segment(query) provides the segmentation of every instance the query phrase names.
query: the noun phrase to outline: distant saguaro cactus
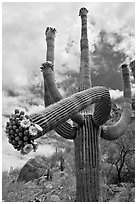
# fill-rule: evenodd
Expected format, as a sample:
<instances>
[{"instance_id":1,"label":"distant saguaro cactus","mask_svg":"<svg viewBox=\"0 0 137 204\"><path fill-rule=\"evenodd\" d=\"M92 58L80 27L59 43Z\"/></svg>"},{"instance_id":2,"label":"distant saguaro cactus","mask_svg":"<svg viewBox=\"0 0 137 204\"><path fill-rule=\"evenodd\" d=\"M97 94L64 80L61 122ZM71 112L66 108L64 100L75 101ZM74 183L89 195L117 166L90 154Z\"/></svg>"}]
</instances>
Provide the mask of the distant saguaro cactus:
<instances>
[{"instance_id":1,"label":"distant saguaro cactus","mask_svg":"<svg viewBox=\"0 0 137 204\"><path fill-rule=\"evenodd\" d=\"M47 49L46 62L42 64L41 68L43 73L45 94L44 98L45 104L45 110L30 116L32 122L37 123L43 130L43 134L53 129L64 138L74 140L75 152L76 180L76 202L99 202L100 191L99 158L99 137L109 140L114 140L119 138L126 130L130 122L131 114L131 92L128 67L125 63L121 66L124 88L124 102L122 115L116 124L109 126L104 126L104 123L108 120L111 109L111 101L109 91L107 88L99 86L91 88L91 84L89 62L89 52L87 30L87 14L88 12L86 8L81 8L79 14L81 17L82 22L81 39L80 44L81 48L80 69L79 92L67 98L63 99L56 85L54 75L54 45L55 29L47 27L46 32ZM72 126L66 121L71 118L77 125ZM95 103L94 112L88 108Z\"/></svg>"}]
</instances>

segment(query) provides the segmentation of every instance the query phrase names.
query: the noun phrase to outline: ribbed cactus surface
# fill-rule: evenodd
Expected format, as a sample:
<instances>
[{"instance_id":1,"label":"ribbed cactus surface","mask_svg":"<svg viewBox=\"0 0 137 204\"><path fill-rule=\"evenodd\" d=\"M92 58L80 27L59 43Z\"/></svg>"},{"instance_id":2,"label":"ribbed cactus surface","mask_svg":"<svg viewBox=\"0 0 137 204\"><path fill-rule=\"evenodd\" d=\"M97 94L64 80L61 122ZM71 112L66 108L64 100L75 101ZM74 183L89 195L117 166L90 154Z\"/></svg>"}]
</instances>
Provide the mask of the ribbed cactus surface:
<instances>
[{"instance_id":1,"label":"ribbed cactus surface","mask_svg":"<svg viewBox=\"0 0 137 204\"><path fill-rule=\"evenodd\" d=\"M75 151L76 171L76 178L77 176L76 185L76 201L79 202L86 202L84 201L91 202L97 202L99 199L99 192L100 186L99 178L100 180L99 171L99 138L100 128L93 123L92 117L91 115L87 115L85 119L85 124L79 127L77 131L76 137L74 141L75 145Z\"/></svg>"},{"instance_id":2,"label":"ribbed cactus surface","mask_svg":"<svg viewBox=\"0 0 137 204\"><path fill-rule=\"evenodd\" d=\"M39 125L43 128L44 132L47 132L55 128L66 121L74 115L80 111L84 109L90 105L98 102L105 99L109 101L110 99L109 90L103 87L93 87L95 88L91 88L84 91L79 92L75 94L70 97L64 99L59 102L55 103L52 105L48 106L45 110L38 114L30 116L33 122L38 124Z\"/></svg>"},{"instance_id":3,"label":"ribbed cactus surface","mask_svg":"<svg viewBox=\"0 0 137 204\"><path fill-rule=\"evenodd\" d=\"M129 74L129 69L127 65L125 64L121 66L123 79L124 93L124 98L123 111L119 120L116 124L108 126L103 126L102 129L101 133L101 137L108 140L113 140L117 139L122 135L123 135L126 130L129 123L130 123L131 117L131 109L132 104L131 95L131 90Z\"/></svg>"}]
</instances>

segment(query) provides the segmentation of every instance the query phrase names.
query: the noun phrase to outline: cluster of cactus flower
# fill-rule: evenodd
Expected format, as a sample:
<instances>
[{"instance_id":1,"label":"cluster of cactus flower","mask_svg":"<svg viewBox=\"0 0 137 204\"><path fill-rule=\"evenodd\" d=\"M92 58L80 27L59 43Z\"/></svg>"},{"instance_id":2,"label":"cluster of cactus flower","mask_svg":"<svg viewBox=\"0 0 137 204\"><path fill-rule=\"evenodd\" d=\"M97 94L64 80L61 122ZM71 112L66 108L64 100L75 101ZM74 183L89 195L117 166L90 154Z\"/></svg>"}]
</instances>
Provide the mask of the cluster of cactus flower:
<instances>
[{"instance_id":1,"label":"cluster of cactus flower","mask_svg":"<svg viewBox=\"0 0 137 204\"><path fill-rule=\"evenodd\" d=\"M13 146L16 150L20 151L21 154L27 154L33 150L34 151L36 151L38 146L35 142L34 144L34 138L38 135L42 134L42 128L38 125L33 123L30 119L28 115L25 115L24 111L20 111L17 109L15 109L14 114L11 115L6 125L6 129L5 131L8 136L8 142L13 145Z\"/></svg>"}]
</instances>

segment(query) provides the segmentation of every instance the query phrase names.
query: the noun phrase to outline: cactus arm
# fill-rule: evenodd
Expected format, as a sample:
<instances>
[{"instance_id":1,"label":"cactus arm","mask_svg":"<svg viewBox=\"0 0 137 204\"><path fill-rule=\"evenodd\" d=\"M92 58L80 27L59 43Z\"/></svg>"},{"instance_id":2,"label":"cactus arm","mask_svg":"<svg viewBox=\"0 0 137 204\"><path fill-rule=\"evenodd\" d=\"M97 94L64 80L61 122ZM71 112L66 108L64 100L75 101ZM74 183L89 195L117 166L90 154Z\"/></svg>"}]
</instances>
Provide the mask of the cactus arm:
<instances>
[{"instance_id":1,"label":"cactus arm","mask_svg":"<svg viewBox=\"0 0 137 204\"><path fill-rule=\"evenodd\" d=\"M75 114L84 109L90 105L98 102L103 99L103 100L106 98L110 98L109 92L106 88L102 87L93 87L95 88L91 88L84 91L79 92L73 95L72 96L62 100L49 106L43 111L40 112L35 118L35 122L39 125L44 129L45 133L51 130L56 128L59 124L60 125L66 121L70 118L72 118Z\"/></svg>"},{"instance_id":2,"label":"cactus arm","mask_svg":"<svg viewBox=\"0 0 137 204\"><path fill-rule=\"evenodd\" d=\"M46 60L52 62L53 65L54 63L54 42L56 30L54 28L48 27L47 28L45 32L47 45ZM56 132L61 136L67 139L74 139L75 137L75 133L76 129L72 127L69 123L65 122L56 128L55 129ZM44 99L45 107L49 106L49 105L54 103L55 102L53 98L50 93L45 76L44 72L43 74L44 82ZM35 122L35 117L33 118L32 116L31 120L34 122ZM45 130L43 128L43 134L45 134ZM61 130L65 129L64 130L64 131Z\"/></svg>"},{"instance_id":3,"label":"cactus arm","mask_svg":"<svg viewBox=\"0 0 137 204\"><path fill-rule=\"evenodd\" d=\"M55 38L56 30L55 28L47 27L45 33L47 46L46 59L47 61L51 61L54 65L54 42Z\"/></svg>"},{"instance_id":4,"label":"cactus arm","mask_svg":"<svg viewBox=\"0 0 137 204\"><path fill-rule=\"evenodd\" d=\"M88 10L85 8L81 8L79 12L79 16L81 16L81 35L80 46L81 50L80 63L80 72L79 87L79 91L83 91L83 90L87 89L92 86L91 82L89 66L89 48L88 44L87 27L87 16Z\"/></svg>"},{"instance_id":5,"label":"cactus arm","mask_svg":"<svg viewBox=\"0 0 137 204\"><path fill-rule=\"evenodd\" d=\"M46 108L49 104L55 103L54 102L53 98L52 98L50 93L48 89L48 87L46 81L44 81L44 104Z\"/></svg>"},{"instance_id":6,"label":"cactus arm","mask_svg":"<svg viewBox=\"0 0 137 204\"><path fill-rule=\"evenodd\" d=\"M67 122L63 123L63 124L58 126L58 127L55 128L55 131L64 138L67 139L72 140L70 139L75 139L76 135L77 127L73 127L68 123Z\"/></svg>"},{"instance_id":7,"label":"cactus arm","mask_svg":"<svg viewBox=\"0 0 137 204\"><path fill-rule=\"evenodd\" d=\"M63 99L63 98L58 89L55 82L54 75L54 42L56 30L50 27L47 27L45 34L46 36L47 50L46 61L48 61L52 63L51 65L48 63L43 63L43 73L44 81L46 81L50 93L55 102L56 102ZM77 124L82 124L84 121L84 117L80 114L78 113L74 118L74 122L79 123ZM52 68L52 70L44 68L48 67Z\"/></svg>"},{"instance_id":8,"label":"cactus arm","mask_svg":"<svg viewBox=\"0 0 137 204\"><path fill-rule=\"evenodd\" d=\"M93 122L98 126L100 126L104 124L108 119L110 115L111 107L111 100L109 99L105 100L103 100L99 102L99 103L95 105L95 107L93 115Z\"/></svg>"},{"instance_id":9,"label":"cactus arm","mask_svg":"<svg viewBox=\"0 0 137 204\"><path fill-rule=\"evenodd\" d=\"M51 27L47 27L46 32L45 30L47 44L47 48L46 59L48 61L52 61L50 62L54 63L54 41L56 30L54 29L49 28ZM54 103L54 101L50 93L47 85L46 80L44 80L44 99L45 107L46 107L50 104Z\"/></svg>"},{"instance_id":10,"label":"cactus arm","mask_svg":"<svg viewBox=\"0 0 137 204\"><path fill-rule=\"evenodd\" d=\"M109 126L103 126L101 132L101 137L108 140L113 140L117 139L122 135L123 135L126 130L128 125L129 125L131 117L131 107L132 103L131 98L131 90L129 76L129 71L127 65L123 64L121 68L122 68L123 81L124 87L124 100L123 111L119 120L116 124Z\"/></svg>"},{"instance_id":11,"label":"cactus arm","mask_svg":"<svg viewBox=\"0 0 137 204\"><path fill-rule=\"evenodd\" d=\"M62 100L63 98L59 91L55 82L53 70L53 65L48 62L42 64L43 68L42 71L43 69L43 74L44 78L47 83L49 91L52 96L52 98L53 98L55 102ZM78 113L70 119L72 119L72 120L80 125L84 123L85 117Z\"/></svg>"},{"instance_id":12,"label":"cactus arm","mask_svg":"<svg viewBox=\"0 0 137 204\"><path fill-rule=\"evenodd\" d=\"M68 122L66 122L62 123L62 124L58 126L54 129L56 133L57 133L61 136L66 139L69 139L70 140L75 138L76 137L76 133L77 127L75 127L71 126ZM38 116L38 114L32 114L29 116L31 120L34 123L38 123L36 124L40 123L41 121L41 117ZM42 135L46 134L47 132L47 130L43 124L42 129L43 127ZM37 139L42 136L40 135L36 135L38 136L33 137L33 139ZM38 121L39 119L39 122Z\"/></svg>"},{"instance_id":13,"label":"cactus arm","mask_svg":"<svg viewBox=\"0 0 137 204\"><path fill-rule=\"evenodd\" d=\"M66 139L74 139L75 137L75 133L76 129L69 124L68 122L65 122L63 123L59 126L55 128L55 130L58 134ZM45 98L44 96L45 106L46 107L54 103L55 102L50 93L46 82L45 76L43 73L44 82ZM30 116L31 120L34 122L36 121L37 115L34 115ZM44 128L43 130L43 134L45 134L46 133Z\"/></svg>"}]
</instances>

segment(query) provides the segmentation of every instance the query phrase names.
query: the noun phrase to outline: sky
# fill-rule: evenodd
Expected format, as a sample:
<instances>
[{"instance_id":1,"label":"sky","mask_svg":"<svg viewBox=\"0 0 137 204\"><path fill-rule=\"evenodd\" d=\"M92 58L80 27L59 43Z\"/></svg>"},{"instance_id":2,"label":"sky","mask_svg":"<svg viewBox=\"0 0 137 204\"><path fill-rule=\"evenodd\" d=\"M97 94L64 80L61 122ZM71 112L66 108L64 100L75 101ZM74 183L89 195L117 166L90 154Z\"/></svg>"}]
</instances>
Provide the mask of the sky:
<instances>
[{"instance_id":1,"label":"sky","mask_svg":"<svg viewBox=\"0 0 137 204\"><path fill-rule=\"evenodd\" d=\"M80 39L81 20L78 14L81 7L85 7L89 10L88 17L88 30L89 46L91 51L95 50L93 45L98 42L98 34L103 29L108 33L114 32L119 33L124 36L124 40L120 45L115 47L116 50L121 50L126 53L129 58L134 58L134 40L135 14L134 3L128 2L113 2L101 3L93 2L95 3L85 2L49 2L35 3L31 2L27 3L21 2L3 2L2 7L2 81L3 89L10 87L16 88L26 86L29 82L31 73L36 71L40 75L39 67L45 60L46 51L45 32L46 27L51 27L56 28L57 32L55 40L55 64L56 80L60 80L59 72L65 72L66 68L61 65L67 64L67 69L73 69L79 71ZM113 44L114 42L110 35L107 40ZM69 47L69 53L65 52L67 47ZM75 42L71 48L71 44L73 41Z\"/></svg>"},{"instance_id":2,"label":"sky","mask_svg":"<svg viewBox=\"0 0 137 204\"><path fill-rule=\"evenodd\" d=\"M3 2L2 5L2 84L3 92L2 103L3 113L11 114L14 109L18 107L21 111L26 106L26 102L31 97L24 87L30 83L30 81L34 79L34 71L38 76L38 80L43 78L39 68L41 64L45 61L46 52L45 31L46 27L51 27L56 28L57 32L55 40L55 72L57 81L61 80L60 72L64 73L69 69L79 71L80 61L80 42L81 20L79 16L79 10L81 7L85 7L89 10L88 17L88 31L89 47L91 52L94 52L94 47L98 42L100 30L104 30L109 34L107 40L113 45L115 42L111 35L112 32L120 33L124 38L121 44L116 44L114 48L126 54L127 60L134 59L134 55L135 17L134 3L112 2L108 3L70 2L57 2L29 3L17 2L13 3L7 2ZM26 161L21 161L18 153L12 148L8 142L3 131L2 138L3 154L3 168L7 169L12 164L21 166ZM16 97L9 96L6 92L8 89L21 90L21 94L23 94ZM121 97L123 93L118 90L110 90L110 94L112 98L116 98ZM35 112L41 110L43 106L32 105L34 106L29 107L29 113ZM33 101L39 104L43 104L43 99L39 102L37 98L33 98ZM7 118L3 116L3 128L7 119ZM70 51L66 53L66 49ZM6 161L11 161L10 163Z\"/></svg>"}]
</instances>

